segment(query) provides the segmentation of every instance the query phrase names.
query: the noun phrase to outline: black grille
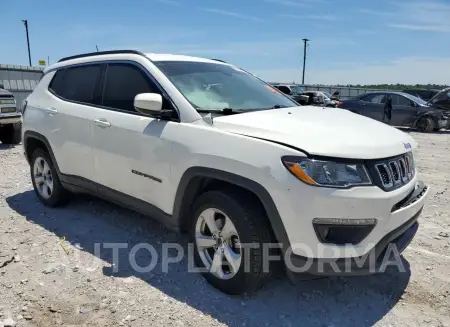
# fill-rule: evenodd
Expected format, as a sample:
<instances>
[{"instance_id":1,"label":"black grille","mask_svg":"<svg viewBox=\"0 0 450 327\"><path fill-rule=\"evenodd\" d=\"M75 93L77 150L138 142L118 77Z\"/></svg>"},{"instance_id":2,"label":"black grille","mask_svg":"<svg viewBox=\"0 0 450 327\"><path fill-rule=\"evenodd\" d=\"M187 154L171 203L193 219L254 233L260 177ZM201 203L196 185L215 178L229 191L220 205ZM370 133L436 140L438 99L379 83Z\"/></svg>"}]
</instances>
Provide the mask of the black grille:
<instances>
[{"instance_id":1,"label":"black grille","mask_svg":"<svg viewBox=\"0 0 450 327\"><path fill-rule=\"evenodd\" d=\"M415 176L415 170L413 156L411 152L401 156L386 159L378 161L369 162L369 169L376 185L387 191L390 191L400 187L408 183Z\"/></svg>"}]
</instances>

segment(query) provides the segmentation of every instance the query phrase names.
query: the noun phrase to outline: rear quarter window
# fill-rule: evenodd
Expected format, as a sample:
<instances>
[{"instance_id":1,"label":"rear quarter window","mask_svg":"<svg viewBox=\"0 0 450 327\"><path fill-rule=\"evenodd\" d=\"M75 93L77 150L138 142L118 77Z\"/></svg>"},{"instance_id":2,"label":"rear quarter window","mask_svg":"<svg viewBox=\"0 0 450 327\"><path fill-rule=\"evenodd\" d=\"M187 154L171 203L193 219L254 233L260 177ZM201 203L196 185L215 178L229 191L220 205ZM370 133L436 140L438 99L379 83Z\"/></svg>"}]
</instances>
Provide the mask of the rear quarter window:
<instances>
[{"instance_id":1,"label":"rear quarter window","mask_svg":"<svg viewBox=\"0 0 450 327\"><path fill-rule=\"evenodd\" d=\"M55 74L49 86L49 89L54 93L60 96L62 96L61 95L63 88L62 89L63 85L64 75L65 70L58 70Z\"/></svg>"}]
</instances>

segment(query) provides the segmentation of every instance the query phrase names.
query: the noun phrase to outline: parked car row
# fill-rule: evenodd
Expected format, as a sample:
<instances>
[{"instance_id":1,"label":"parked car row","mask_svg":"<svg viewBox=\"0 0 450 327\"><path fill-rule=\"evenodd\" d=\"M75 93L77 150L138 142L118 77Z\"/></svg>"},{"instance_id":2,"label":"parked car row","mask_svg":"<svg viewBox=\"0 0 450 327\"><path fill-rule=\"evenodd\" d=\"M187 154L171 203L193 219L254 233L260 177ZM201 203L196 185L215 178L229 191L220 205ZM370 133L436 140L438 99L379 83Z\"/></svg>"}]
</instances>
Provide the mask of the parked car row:
<instances>
[{"instance_id":1,"label":"parked car row","mask_svg":"<svg viewBox=\"0 0 450 327\"><path fill-rule=\"evenodd\" d=\"M332 95L326 92L318 91L305 91L301 86L293 84L273 84L273 86L279 90L293 99L301 105L308 105L330 107L337 107L338 101L332 99Z\"/></svg>"},{"instance_id":2,"label":"parked car row","mask_svg":"<svg viewBox=\"0 0 450 327\"><path fill-rule=\"evenodd\" d=\"M384 91L367 93L348 100L339 102L338 106L358 114L372 118L379 121L387 123L394 126L405 127L414 127L423 132L432 132L444 128L450 128L450 93L448 89L441 92L428 102L423 100L408 93Z\"/></svg>"}]
</instances>

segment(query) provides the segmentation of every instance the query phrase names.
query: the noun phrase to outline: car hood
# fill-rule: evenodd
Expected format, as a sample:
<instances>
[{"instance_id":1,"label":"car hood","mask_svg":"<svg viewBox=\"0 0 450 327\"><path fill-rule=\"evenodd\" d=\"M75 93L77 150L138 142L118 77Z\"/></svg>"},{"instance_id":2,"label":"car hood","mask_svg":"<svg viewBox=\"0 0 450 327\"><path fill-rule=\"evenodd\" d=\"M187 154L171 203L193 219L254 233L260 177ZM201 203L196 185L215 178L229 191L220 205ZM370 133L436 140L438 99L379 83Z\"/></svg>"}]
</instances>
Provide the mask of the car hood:
<instances>
[{"instance_id":1,"label":"car hood","mask_svg":"<svg viewBox=\"0 0 450 327\"><path fill-rule=\"evenodd\" d=\"M372 159L385 158L401 154L416 146L415 141L407 134L397 129L369 118L358 115L343 109L325 108L310 106L297 107L259 111L219 117L214 118L214 127L230 132L275 142L299 149L308 154L342 158L365 159Z\"/></svg>"}]
</instances>

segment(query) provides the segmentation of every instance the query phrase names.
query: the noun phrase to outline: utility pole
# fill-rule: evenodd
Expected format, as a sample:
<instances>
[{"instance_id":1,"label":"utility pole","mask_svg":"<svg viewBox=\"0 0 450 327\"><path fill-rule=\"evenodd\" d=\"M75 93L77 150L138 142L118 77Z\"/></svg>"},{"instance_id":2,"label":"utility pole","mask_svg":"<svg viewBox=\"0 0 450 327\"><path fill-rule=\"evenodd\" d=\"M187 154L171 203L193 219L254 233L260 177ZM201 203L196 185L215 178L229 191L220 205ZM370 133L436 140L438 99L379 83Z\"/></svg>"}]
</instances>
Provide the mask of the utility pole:
<instances>
[{"instance_id":1,"label":"utility pole","mask_svg":"<svg viewBox=\"0 0 450 327\"><path fill-rule=\"evenodd\" d=\"M304 50L303 71L302 82L303 86L305 82L305 73L306 59L307 43L309 41L310 41L309 39L305 38L301 40L305 41L304 42Z\"/></svg>"},{"instance_id":2,"label":"utility pole","mask_svg":"<svg viewBox=\"0 0 450 327\"><path fill-rule=\"evenodd\" d=\"M96 44L96 48L97 52L99 52L98 47Z\"/></svg>"},{"instance_id":3,"label":"utility pole","mask_svg":"<svg viewBox=\"0 0 450 327\"><path fill-rule=\"evenodd\" d=\"M30 47L29 37L28 26L28 21L26 20L22 20L23 24L24 23L26 31L27 42L28 50L29 62L29 66L32 66L31 58Z\"/></svg>"}]
</instances>

